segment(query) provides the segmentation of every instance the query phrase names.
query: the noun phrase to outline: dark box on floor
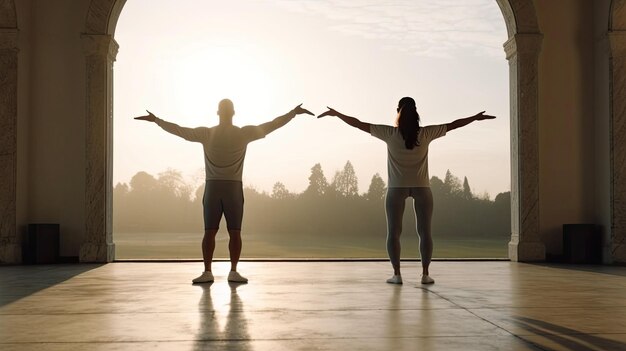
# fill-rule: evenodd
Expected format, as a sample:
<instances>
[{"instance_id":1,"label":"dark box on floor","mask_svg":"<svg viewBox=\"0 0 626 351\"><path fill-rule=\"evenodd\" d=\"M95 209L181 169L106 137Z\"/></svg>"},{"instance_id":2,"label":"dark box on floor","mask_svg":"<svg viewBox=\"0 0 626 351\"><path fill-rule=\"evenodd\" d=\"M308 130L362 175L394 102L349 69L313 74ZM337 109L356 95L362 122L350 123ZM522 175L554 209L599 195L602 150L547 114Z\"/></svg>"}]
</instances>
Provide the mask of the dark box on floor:
<instances>
[{"instance_id":1,"label":"dark box on floor","mask_svg":"<svg viewBox=\"0 0 626 351\"><path fill-rule=\"evenodd\" d=\"M59 228L60 228L59 224L29 224L27 232L22 243L22 261L26 264L42 264L55 263L59 262L59 243L60 239Z\"/></svg>"},{"instance_id":2,"label":"dark box on floor","mask_svg":"<svg viewBox=\"0 0 626 351\"><path fill-rule=\"evenodd\" d=\"M563 247L564 261L568 263L581 264L598 264L602 263L602 245L601 234L597 225L591 224L563 224Z\"/></svg>"}]
</instances>

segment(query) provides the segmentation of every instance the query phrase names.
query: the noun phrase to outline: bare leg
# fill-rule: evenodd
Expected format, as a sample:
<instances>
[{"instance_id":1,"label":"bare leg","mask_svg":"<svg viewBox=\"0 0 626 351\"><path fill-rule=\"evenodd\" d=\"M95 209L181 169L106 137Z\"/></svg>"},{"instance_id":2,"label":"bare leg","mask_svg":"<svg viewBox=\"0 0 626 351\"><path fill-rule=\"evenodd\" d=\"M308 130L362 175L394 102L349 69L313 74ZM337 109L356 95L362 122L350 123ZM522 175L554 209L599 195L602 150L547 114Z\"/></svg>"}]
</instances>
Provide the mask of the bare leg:
<instances>
[{"instance_id":1,"label":"bare leg","mask_svg":"<svg viewBox=\"0 0 626 351\"><path fill-rule=\"evenodd\" d=\"M386 243L388 255L394 270L394 275L401 275L400 270L400 265L401 249L400 238L402 230L402 219L404 211L406 197L404 193L404 189L398 188L389 188L386 195L385 204L387 224L387 241Z\"/></svg>"},{"instance_id":2,"label":"bare leg","mask_svg":"<svg viewBox=\"0 0 626 351\"><path fill-rule=\"evenodd\" d=\"M414 208L417 226L417 231L419 238L420 251L423 270L423 275L429 275L429 266L432 258L433 248L433 241L431 233L431 224L433 209L433 199L431 189L426 187L422 188L418 188L414 196Z\"/></svg>"},{"instance_id":3,"label":"bare leg","mask_svg":"<svg viewBox=\"0 0 626 351\"><path fill-rule=\"evenodd\" d=\"M218 229L210 229L205 231L204 236L202 242L202 249L205 271L211 271L211 267L215 246L215 239Z\"/></svg>"},{"instance_id":4,"label":"bare leg","mask_svg":"<svg viewBox=\"0 0 626 351\"><path fill-rule=\"evenodd\" d=\"M229 234L230 238L229 243L229 249L231 264L231 271L237 271L237 265L239 261L241 253L242 247L241 230L228 229Z\"/></svg>"}]
</instances>

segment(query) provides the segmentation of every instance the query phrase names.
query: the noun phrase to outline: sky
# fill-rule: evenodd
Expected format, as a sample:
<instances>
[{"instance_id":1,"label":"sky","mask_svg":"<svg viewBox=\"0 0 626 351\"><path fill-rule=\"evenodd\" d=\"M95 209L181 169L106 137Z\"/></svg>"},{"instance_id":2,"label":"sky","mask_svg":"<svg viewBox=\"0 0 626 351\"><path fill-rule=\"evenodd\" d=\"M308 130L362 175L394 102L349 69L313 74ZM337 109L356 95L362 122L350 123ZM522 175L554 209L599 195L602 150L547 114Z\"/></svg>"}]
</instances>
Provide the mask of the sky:
<instances>
[{"instance_id":1,"label":"sky","mask_svg":"<svg viewBox=\"0 0 626 351\"><path fill-rule=\"evenodd\" d=\"M444 178L447 169L462 179L466 175L475 194L495 194L510 190L509 70L502 45L507 38L504 20L496 2L492 0L243 0L223 1L194 0L130 0L124 7L115 32L115 39L120 46L114 68L114 183L127 182L140 170L156 175L168 169L180 170L189 182L199 186L204 180L203 147L168 134L154 124L131 119L149 110L161 118L187 127L212 126L218 123L217 104L223 97L233 100L236 112L234 123L239 126L259 124L284 114L300 103L317 115L329 106L369 123L394 125L397 103L403 95L415 98L423 125L442 124L483 111L498 116L495 120L474 123L430 144L429 162L430 175ZM270 193L274 182L281 181L291 192L301 192L307 187L311 166L320 162L328 180L350 159L359 178L359 191L366 192L373 174L378 173L386 179L386 148L384 143L333 118L316 119L310 116L299 116L286 126L249 145L244 170L244 184Z\"/></svg>"}]
</instances>

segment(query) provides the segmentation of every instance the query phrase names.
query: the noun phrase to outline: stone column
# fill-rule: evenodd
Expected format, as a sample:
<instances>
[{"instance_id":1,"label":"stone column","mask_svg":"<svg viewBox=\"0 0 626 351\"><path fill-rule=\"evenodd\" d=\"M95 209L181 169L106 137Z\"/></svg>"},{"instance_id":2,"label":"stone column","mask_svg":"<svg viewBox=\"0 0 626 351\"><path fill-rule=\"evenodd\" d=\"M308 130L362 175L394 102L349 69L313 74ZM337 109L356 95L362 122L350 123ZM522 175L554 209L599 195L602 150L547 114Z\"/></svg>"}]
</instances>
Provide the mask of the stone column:
<instances>
[{"instance_id":1,"label":"stone column","mask_svg":"<svg viewBox=\"0 0 626 351\"><path fill-rule=\"evenodd\" d=\"M511 209L512 213L511 238L509 245L509 258L513 261L545 261L545 246L539 235L539 185L538 170L539 166L538 153L538 60L543 35L536 33L517 33L504 44L505 51L510 68L511 172Z\"/></svg>"},{"instance_id":2,"label":"stone column","mask_svg":"<svg viewBox=\"0 0 626 351\"><path fill-rule=\"evenodd\" d=\"M16 222L16 180L17 158L17 86L18 52L18 29L0 29L0 264L15 264L21 262L21 241L17 231Z\"/></svg>"},{"instance_id":3,"label":"stone column","mask_svg":"<svg viewBox=\"0 0 626 351\"><path fill-rule=\"evenodd\" d=\"M610 116L611 184L611 253L613 262L626 262L626 31L611 31L608 36L610 48Z\"/></svg>"},{"instance_id":4,"label":"stone column","mask_svg":"<svg viewBox=\"0 0 626 351\"><path fill-rule=\"evenodd\" d=\"M83 47L86 57L86 156L86 219L85 238L80 250L79 258L81 262L109 262L114 260L114 246L112 238L112 114L113 64L119 47L115 40L109 35L100 35L82 34Z\"/></svg>"}]
</instances>

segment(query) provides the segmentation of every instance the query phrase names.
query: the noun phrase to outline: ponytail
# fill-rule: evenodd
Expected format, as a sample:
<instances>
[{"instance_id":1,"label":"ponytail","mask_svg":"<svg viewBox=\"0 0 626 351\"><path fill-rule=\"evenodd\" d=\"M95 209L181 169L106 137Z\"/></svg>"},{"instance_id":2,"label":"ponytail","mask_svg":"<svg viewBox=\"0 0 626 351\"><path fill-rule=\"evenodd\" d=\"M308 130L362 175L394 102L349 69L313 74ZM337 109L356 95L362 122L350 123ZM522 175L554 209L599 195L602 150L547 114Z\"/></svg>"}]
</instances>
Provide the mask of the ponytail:
<instances>
[{"instance_id":1,"label":"ponytail","mask_svg":"<svg viewBox=\"0 0 626 351\"><path fill-rule=\"evenodd\" d=\"M398 116L397 125L404 140L407 149L412 150L415 146L419 146L419 141L417 140L420 126L420 117L416 109L415 100L409 97L404 97L399 101L398 108Z\"/></svg>"}]
</instances>

